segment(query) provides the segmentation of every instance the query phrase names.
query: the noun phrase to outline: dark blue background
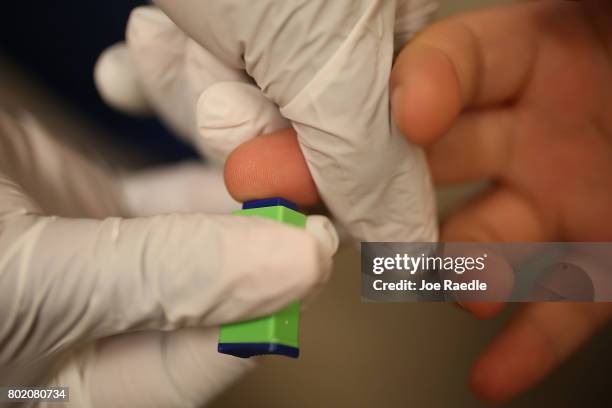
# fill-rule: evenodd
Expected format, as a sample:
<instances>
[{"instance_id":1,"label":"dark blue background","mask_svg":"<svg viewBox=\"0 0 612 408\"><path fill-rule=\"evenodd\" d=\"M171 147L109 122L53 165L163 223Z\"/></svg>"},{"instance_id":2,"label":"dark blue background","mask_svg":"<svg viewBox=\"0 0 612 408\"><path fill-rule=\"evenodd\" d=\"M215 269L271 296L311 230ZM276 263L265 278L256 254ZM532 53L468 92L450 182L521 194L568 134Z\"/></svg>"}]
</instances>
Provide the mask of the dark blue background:
<instances>
[{"instance_id":1,"label":"dark blue background","mask_svg":"<svg viewBox=\"0 0 612 408\"><path fill-rule=\"evenodd\" d=\"M12 57L28 71L44 83L63 99L101 126L111 131L118 143L125 143L126 147L139 149L153 161L170 162L196 155L191 149L178 141L155 119L134 119L116 112L106 106L97 94L93 79L93 69L98 56L106 47L124 39L125 28L130 11L135 7L147 3L146 1L125 0L47 0L31 1L15 0L4 2L0 16L0 51Z\"/></svg>"}]
</instances>

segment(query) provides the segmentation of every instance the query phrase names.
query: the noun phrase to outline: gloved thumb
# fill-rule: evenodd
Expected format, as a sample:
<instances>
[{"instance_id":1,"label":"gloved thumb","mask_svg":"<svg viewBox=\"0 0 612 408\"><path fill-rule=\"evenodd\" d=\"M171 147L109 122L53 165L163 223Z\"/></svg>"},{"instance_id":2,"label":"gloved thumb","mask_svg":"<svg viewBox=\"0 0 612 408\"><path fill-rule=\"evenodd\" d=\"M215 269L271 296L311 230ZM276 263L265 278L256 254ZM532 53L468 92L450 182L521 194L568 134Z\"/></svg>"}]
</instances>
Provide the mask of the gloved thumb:
<instances>
[{"instance_id":1,"label":"gloved thumb","mask_svg":"<svg viewBox=\"0 0 612 408\"><path fill-rule=\"evenodd\" d=\"M141 84L140 84L132 57L126 44L121 42L108 48L101 54L96 63L94 71L94 78L97 89L104 102L113 108L124 113L134 115L143 115L151 113L151 108Z\"/></svg>"},{"instance_id":2,"label":"gloved thumb","mask_svg":"<svg viewBox=\"0 0 612 408\"><path fill-rule=\"evenodd\" d=\"M260 89L253 85L241 82L220 82L213 85L202 93L198 101L196 113L199 136L196 142L200 149L211 153L223 160L241 144L259 135L272 133L278 130L290 127L289 122L281 115L277 106L265 97Z\"/></svg>"}]
</instances>

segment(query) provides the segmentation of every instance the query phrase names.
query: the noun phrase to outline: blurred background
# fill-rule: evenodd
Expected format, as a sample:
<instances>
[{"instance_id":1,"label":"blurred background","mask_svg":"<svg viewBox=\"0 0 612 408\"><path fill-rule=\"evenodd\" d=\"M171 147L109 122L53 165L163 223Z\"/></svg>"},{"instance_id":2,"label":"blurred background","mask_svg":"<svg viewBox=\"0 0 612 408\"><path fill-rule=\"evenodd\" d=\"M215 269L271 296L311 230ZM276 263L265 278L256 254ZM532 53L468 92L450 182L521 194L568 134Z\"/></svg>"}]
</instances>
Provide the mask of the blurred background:
<instances>
[{"instance_id":1,"label":"blurred background","mask_svg":"<svg viewBox=\"0 0 612 408\"><path fill-rule=\"evenodd\" d=\"M472 362L509 317L511 310L492 322L478 322L454 306L442 304L364 304L360 303L359 258L355 249L347 247L340 251L332 280L302 318L302 357L296 361L279 358L262 359L258 368L212 405L216 407L301 407L324 406L353 407L377 406L392 407L474 407L483 406L468 392L467 381ZM144 1L127 1L86 2L77 0L49 0L45 2L8 2L0 16L0 105L28 109L40 118L56 135L70 140L86 152L106 157L110 165L127 170L196 157L191 149L178 141L154 119L133 119L120 115L105 107L95 92L92 75L96 58L103 49L121 39L130 9ZM612 366L612 329L607 329L537 388L507 405L511 407L568 406L612 406L612 395L607 367ZM468 9L497 4L503 1L443 0L440 18ZM441 192L441 206L445 212L467 197L475 187L468 187Z\"/></svg>"}]
</instances>

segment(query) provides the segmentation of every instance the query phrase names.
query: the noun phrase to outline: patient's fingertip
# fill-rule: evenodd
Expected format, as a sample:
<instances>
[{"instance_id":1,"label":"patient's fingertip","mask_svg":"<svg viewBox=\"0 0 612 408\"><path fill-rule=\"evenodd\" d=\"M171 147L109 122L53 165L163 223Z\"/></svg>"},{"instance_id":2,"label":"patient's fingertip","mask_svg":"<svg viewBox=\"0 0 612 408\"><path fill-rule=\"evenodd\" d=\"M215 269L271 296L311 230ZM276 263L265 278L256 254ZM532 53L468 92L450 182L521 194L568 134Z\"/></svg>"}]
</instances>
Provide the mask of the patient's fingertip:
<instances>
[{"instance_id":1,"label":"patient's fingertip","mask_svg":"<svg viewBox=\"0 0 612 408\"><path fill-rule=\"evenodd\" d=\"M231 153L225 165L225 179L228 190L234 199L244 202L249 200L280 196L306 207L316 205L319 201L319 195L299 145L295 132L291 128L283 130L247 141Z\"/></svg>"}]
</instances>

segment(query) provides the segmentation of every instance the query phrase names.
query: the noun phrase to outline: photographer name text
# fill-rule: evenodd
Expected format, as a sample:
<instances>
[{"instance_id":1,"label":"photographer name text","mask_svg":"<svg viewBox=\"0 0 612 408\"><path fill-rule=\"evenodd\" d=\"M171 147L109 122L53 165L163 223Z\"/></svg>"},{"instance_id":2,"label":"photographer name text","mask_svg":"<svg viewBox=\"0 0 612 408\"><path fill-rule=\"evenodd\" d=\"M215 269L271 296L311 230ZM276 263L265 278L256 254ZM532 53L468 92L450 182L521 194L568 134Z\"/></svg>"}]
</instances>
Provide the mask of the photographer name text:
<instances>
[{"instance_id":1,"label":"photographer name text","mask_svg":"<svg viewBox=\"0 0 612 408\"><path fill-rule=\"evenodd\" d=\"M465 282L458 282L448 279L441 282L433 282L423 281L417 282L409 280L402 280L395 282L386 282L382 280L375 280L373 283L374 290L379 291L430 291L467 292L487 291L487 283L481 281L477 279Z\"/></svg>"}]
</instances>

